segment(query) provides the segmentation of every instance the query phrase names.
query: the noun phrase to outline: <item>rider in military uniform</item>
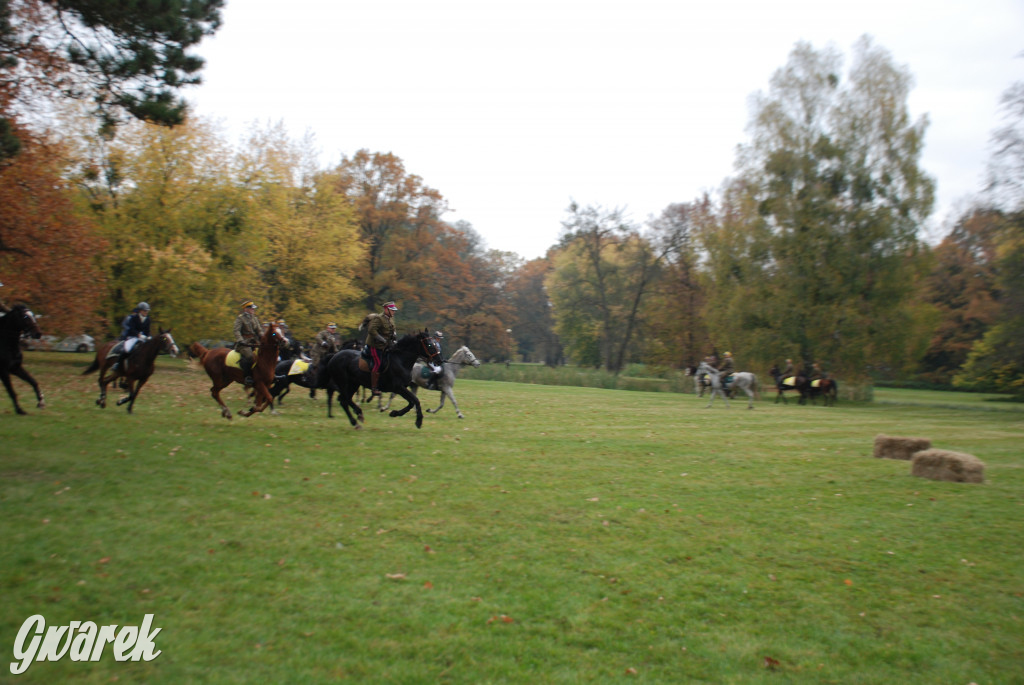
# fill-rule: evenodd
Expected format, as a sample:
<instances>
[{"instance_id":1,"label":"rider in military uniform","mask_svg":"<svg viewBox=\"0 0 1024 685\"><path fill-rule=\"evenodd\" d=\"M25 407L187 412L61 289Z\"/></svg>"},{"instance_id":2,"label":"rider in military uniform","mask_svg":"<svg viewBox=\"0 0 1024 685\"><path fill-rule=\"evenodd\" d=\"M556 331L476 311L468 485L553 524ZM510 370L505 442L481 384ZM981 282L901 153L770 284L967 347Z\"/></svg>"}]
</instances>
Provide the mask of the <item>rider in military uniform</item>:
<instances>
[{"instance_id":1,"label":"rider in military uniform","mask_svg":"<svg viewBox=\"0 0 1024 685\"><path fill-rule=\"evenodd\" d=\"M726 351L723 355L722 361L718 369L720 380L724 388L729 376L735 372L735 367L733 358L730 352Z\"/></svg>"},{"instance_id":2,"label":"rider in military uniform","mask_svg":"<svg viewBox=\"0 0 1024 685\"><path fill-rule=\"evenodd\" d=\"M371 396L380 396L380 391L378 385L380 371L385 362L388 347L396 339L396 331L393 317L398 308L392 300L383 305L381 314L371 318L368 325L365 342L369 350L371 372Z\"/></svg>"},{"instance_id":3,"label":"rider in military uniform","mask_svg":"<svg viewBox=\"0 0 1024 685\"><path fill-rule=\"evenodd\" d=\"M261 324L255 313L257 306L252 300L244 300L241 306L241 312L237 315L234 325L235 349L241 356L240 365L245 376L245 385L253 385L252 368L254 360L254 355L253 351L258 345L263 332Z\"/></svg>"}]
</instances>

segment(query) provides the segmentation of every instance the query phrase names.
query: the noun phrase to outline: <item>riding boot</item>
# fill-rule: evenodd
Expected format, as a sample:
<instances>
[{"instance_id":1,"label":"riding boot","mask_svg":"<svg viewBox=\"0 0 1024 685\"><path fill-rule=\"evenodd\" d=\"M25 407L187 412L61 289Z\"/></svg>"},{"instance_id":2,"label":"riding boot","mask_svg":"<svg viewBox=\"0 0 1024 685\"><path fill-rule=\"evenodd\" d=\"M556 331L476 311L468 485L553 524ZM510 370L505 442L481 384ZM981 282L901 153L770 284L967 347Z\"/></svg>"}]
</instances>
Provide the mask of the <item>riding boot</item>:
<instances>
[{"instance_id":1,"label":"riding boot","mask_svg":"<svg viewBox=\"0 0 1024 685\"><path fill-rule=\"evenodd\" d=\"M250 386L254 385L254 380L252 376L252 361L244 358L240 360L240 366L245 376L244 382L246 386Z\"/></svg>"},{"instance_id":2,"label":"riding boot","mask_svg":"<svg viewBox=\"0 0 1024 685\"><path fill-rule=\"evenodd\" d=\"M381 393L378 387L379 375L379 370L375 369L371 369L371 395L375 397L380 396Z\"/></svg>"}]
</instances>

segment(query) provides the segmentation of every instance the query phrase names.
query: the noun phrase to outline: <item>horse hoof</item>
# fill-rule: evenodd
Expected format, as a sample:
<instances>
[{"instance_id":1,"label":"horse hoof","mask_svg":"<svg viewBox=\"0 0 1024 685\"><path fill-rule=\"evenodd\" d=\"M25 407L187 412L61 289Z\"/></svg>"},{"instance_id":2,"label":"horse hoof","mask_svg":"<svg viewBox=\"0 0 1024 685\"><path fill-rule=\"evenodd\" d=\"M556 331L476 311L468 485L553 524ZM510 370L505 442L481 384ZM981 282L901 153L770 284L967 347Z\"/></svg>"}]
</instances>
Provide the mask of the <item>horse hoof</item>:
<instances>
[{"instance_id":1,"label":"horse hoof","mask_svg":"<svg viewBox=\"0 0 1024 685\"><path fill-rule=\"evenodd\" d=\"M398 410L392 410L389 414L390 417L396 417L400 415Z\"/></svg>"},{"instance_id":2,"label":"horse hoof","mask_svg":"<svg viewBox=\"0 0 1024 685\"><path fill-rule=\"evenodd\" d=\"M40 409L44 409L46 406L44 401L39 401L36 406Z\"/></svg>"},{"instance_id":3,"label":"horse hoof","mask_svg":"<svg viewBox=\"0 0 1024 685\"><path fill-rule=\"evenodd\" d=\"M364 427L360 424L357 423L353 425L353 426L355 430L362 430L363 428Z\"/></svg>"},{"instance_id":4,"label":"horse hoof","mask_svg":"<svg viewBox=\"0 0 1024 685\"><path fill-rule=\"evenodd\" d=\"M19 415L27 415L27 412L20 407L16 407L16 413Z\"/></svg>"},{"instance_id":5,"label":"horse hoof","mask_svg":"<svg viewBox=\"0 0 1024 685\"><path fill-rule=\"evenodd\" d=\"M465 416L461 413L458 413L457 415L458 419L463 419L464 417Z\"/></svg>"}]
</instances>

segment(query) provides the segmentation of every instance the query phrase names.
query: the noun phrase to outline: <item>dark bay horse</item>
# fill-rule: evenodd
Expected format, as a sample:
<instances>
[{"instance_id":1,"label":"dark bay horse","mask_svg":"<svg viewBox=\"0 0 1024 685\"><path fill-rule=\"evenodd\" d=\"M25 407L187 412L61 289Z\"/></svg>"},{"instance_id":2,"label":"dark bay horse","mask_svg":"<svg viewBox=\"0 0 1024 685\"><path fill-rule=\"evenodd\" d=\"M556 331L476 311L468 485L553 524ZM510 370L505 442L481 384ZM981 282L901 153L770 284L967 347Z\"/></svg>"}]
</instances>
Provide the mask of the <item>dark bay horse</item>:
<instances>
[{"instance_id":1,"label":"dark bay horse","mask_svg":"<svg viewBox=\"0 0 1024 685\"><path fill-rule=\"evenodd\" d=\"M32 311L25 305L19 304L12 307L10 311L0 317L0 378L13 402L16 413L20 415L26 414L19 404L11 382L11 374L28 383L33 389L37 398L37 408L45 408L45 402L37 382L23 367L23 356L20 346L21 335L26 334L35 339L39 339L42 335Z\"/></svg>"},{"instance_id":2,"label":"dark bay horse","mask_svg":"<svg viewBox=\"0 0 1024 685\"><path fill-rule=\"evenodd\" d=\"M272 323L264 331L253 363L252 376L254 383L255 404L245 411L239 411L240 415L247 417L272 405L273 400L269 389L273 382L279 346L287 344L287 340L278 326ZM234 351L225 347L209 349L195 341L189 348L189 355L197 359L212 381L211 395L221 408L223 418L232 419L231 412L220 397L220 392L234 381L244 385L245 377L244 373L240 368L228 364L228 354Z\"/></svg>"},{"instance_id":3,"label":"dark bay horse","mask_svg":"<svg viewBox=\"0 0 1024 685\"><path fill-rule=\"evenodd\" d=\"M414 407L416 411L416 428L422 427L423 414L418 397L407 388L412 382L411 371L418 358L423 358L436 363L440 361L440 348L437 342L426 330L414 335L404 335L389 352L387 365L380 371L378 388L383 392L392 392L401 396L409 403L402 410L392 410L389 415L393 417L404 415ZM359 387L370 387L370 373L364 359L361 365L361 352L354 350L341 350L331 359L327 369L333 387L328 386L328 416L331 417L331 401L333 393L337 390L339 403L345 411L353 427L359 429L364 420L362 411L352 399Z\"/></svg>"},{"instance_id":4,"label":"dark bay horse","mask_svg":"<svg viewBox=\"0 0 1024 685\"><path fill-rule=\"evenodd\" d=\"M810 383L809 394L813 404L819 394L823 399L826 407L835 405L837 397L838 386L834 379L827 377Z\"/></svg>"},{"instance_id":5,"label":"dark bay horse","mask_svg":"<svg viewBox=\"0 0 1024 685\"><path fill-rule=\"evenodd\" d=\"M111 349L121 341L109 341L97 349L94 361L81 373L85 375L100 370L98 382L101 393L95 403L102 408L106 408L107 385L115 379L123 378L127 384L128 395L119 399L116 406L128 403L127 412L132 413L134 402L143 386L155 370L155 359L162 350L172 356L177 356L179 351L171 335L171 331L160 328L158 335L136 343L116 372L111 369L118 356L109 356Z\"/></svg>"},{"instance_id":6,"label":"dark bay horse","mask_svg":"<svg viewBox=\"0 0 1024 685\"><path fill-rule=\"evenodd\" d=\"M773 366L769 372L775 381L777 392L775 403L782 399L785 404L789 403L784 393L788 391L796 391L800 396L800 404L804 404L809 391L809 382L805 375L794 375L783 378L777 366ZM791 377L792 383L787 385L786 381Z\"/></svg>"},{"instance_id":7,"label":"dark bay horse","mask_svg":"<svg viewBox=\"0 0 1024 685\"><path fill-rule=\"evenodd\" d=\"M310 396L315 398L315 389L328 389L329 377L325 368L335 353L326 352L320 357L319 362L308 362L308 367L303 371L296 373L296 362L303 360L288 359L278 362L275 368L275 375L270 391L271 396L276 398L278 408L289 391L292 384L305 388L310 389Z\"/></svg>"}]
</instances>

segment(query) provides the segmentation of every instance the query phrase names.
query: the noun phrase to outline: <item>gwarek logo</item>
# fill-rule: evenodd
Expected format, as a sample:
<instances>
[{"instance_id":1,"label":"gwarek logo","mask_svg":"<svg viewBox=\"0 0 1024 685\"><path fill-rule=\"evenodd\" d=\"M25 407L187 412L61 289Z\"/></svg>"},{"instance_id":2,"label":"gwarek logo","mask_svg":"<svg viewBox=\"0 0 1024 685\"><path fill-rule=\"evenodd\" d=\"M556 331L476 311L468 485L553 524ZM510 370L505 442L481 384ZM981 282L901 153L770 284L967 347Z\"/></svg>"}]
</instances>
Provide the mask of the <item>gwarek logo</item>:
<instances>
[{"instance_id":1,"label":"gwarek logo","mask_svg":"<svg viewBox=\"0 0 1024 685\"><path fill-rule=\"evenodd\" d=\"M117 624L100 626L91 621L72 621L66 626L52 626L47 629L44 617L38 614L27 618L17 635L13 652L15 658L19 660L10 664L10 672L16 675L26 672L32 661L58 661L68 655L72 661L99 661L108 642L112 644L115 661L151 661L161 654L163 650L155 650L154 638L162 631L161 627L151 631L153 614L146 614L141 627L123 625L119 632Z\"/></svg>"}]
</instances>

